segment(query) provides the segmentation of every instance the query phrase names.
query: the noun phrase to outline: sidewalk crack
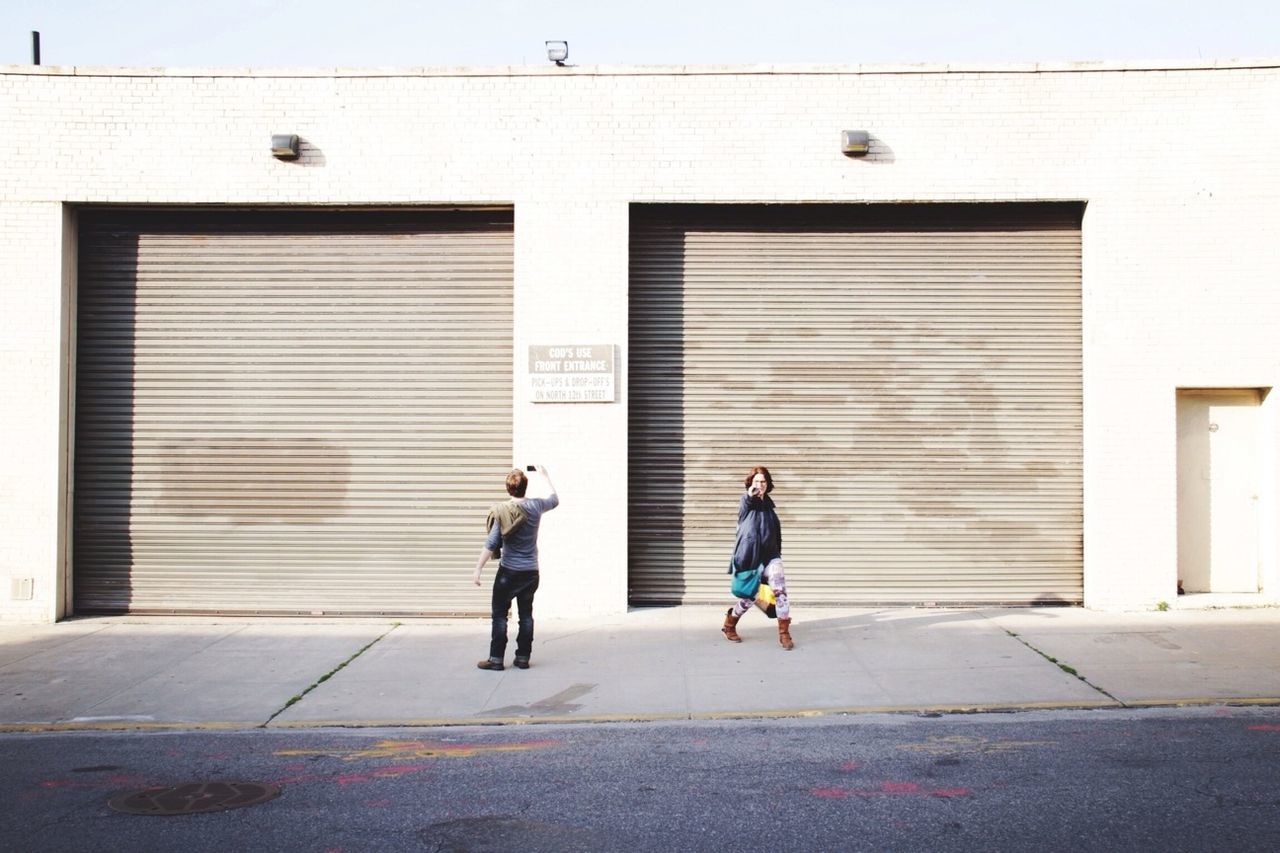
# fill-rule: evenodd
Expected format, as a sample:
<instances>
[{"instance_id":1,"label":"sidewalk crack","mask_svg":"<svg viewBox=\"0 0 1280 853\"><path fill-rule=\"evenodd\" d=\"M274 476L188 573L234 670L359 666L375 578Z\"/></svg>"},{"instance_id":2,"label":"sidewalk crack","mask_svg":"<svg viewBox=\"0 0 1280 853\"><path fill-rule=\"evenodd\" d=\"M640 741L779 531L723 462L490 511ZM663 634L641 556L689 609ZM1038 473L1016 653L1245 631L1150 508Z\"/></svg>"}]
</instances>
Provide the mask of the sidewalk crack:
<instances>
[{"instance_id":1,"label":"sidewalk crack","mask_svg":"<svg viewBox=\"0 0 1280 853\"><path fill-rule=\"evenodd\" d=\"M1103 688L1093 683L1089 679L1082 675L1073 667L1060 661L1028 642L1015 632L1001 626L999 627L1007 634L1066 673L1076 678L1092 689L1105 696L1122 707L1129 707L1126 703L1111 694Z\"/></svg>"},{"instance_id":2,"label":"sidewalk crack","mask_svg":"<svg viewBox=\"0 0 1280 853\"><path fill-rule=\"evenodd\" d=\"M299 702L308 694L335 675L349 664L383 639L402 624L396 621L382 634L372 640L299 693L290 698L283 706L273 713L258 728L267 728L274 719L291 707Z\"/></svg>"}]
</instances>

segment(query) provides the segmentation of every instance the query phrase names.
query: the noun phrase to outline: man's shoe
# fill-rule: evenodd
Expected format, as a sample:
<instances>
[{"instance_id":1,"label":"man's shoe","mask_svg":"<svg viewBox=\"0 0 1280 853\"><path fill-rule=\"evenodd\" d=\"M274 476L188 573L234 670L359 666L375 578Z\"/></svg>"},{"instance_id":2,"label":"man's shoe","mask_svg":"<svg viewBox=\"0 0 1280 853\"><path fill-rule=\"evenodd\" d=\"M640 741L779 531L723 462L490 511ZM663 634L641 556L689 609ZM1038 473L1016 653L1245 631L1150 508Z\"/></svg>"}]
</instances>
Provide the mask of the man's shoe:
<instances>
[{"instance_id":1,"label":"man's shoe","mask_svg":"<svg viewBox=\"0 0 1280 853\"><path fill-rule=\"evenodd\" d=\"M525 657L517 657L514 658L514 666L519 669L527 669L530 667L529 658Z\"/></svg>"},{"instance_id":2,"label":"man's shoe","mask_svg":"<svg viewBox=\"0 0 1280 853\"><path fill-rule=\"evenodd\" d=\"M505 668L502 661L491 659L486 659L477 663L477 667L482 670L499 671L503 671Z\"/></svg>"}]
</instances>

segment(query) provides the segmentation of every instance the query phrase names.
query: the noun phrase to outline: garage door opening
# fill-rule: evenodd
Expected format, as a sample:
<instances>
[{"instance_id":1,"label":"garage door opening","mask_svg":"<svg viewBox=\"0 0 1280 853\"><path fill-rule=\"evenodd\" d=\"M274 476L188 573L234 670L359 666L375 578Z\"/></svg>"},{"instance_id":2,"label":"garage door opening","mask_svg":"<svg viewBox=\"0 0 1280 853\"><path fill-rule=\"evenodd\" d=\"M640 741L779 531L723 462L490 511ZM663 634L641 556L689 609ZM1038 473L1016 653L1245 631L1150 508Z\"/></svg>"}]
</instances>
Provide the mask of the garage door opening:
<instances>
[{"instance_id":1,"label":"garage door opening","mask_svg":"<svg viewBox=\"0 0 1280 853\"><path fill-rule=\"evenodd\" d=\"M742 478L752 464L767 464L775 476L791 597L809 603L1079 603L1082 599L1081 204L849 205L646 205L633 207L630 292L630 417L629 593L632 604L723 603Z\"/></svg>"},{"instance_id":2,"label":"garage door opening","mask_svg":"<svg viewBox=\"0 0 1280 853\"><path fill-rule=\"evenodd\" d=\"M475 529L510 463L512 420L512 219L510 211L88 210L80 211L73 540L74 607L77 613L441 614L486 612L486 596L452 568L474 558Z\"/></svg>"}]
</instances>

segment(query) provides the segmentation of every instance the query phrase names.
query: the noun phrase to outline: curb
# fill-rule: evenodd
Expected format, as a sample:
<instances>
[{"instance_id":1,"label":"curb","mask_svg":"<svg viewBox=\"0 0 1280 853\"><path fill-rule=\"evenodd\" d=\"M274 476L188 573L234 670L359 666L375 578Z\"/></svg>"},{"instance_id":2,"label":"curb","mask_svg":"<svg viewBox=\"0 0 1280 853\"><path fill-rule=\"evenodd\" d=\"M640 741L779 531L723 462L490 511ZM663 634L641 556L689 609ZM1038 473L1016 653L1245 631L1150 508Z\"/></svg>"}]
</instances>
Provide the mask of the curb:
<instances>
[{"instance_id":1,"label":"curb","mask_svg":"<svg viewBox=\"0 0 1280 853\"><path fill-rule=\"evenodd\" d=\"M1151 699L1126 702L1040 702L915 705L848 706L816 709L785 709L725 712L628 714L466 717L292 721L277 722L189 721L158 722L118 720L0 723L0 734L73 732L305 730L335 728L426 728L628 723L769 719L791 719L882 714L928 716L999 714L1052 710L1132 710L1150 708L1230 706L1235 707L1280 707L1280 697L1192 697L1173 699Z\"/></svg>"}]
</instances>

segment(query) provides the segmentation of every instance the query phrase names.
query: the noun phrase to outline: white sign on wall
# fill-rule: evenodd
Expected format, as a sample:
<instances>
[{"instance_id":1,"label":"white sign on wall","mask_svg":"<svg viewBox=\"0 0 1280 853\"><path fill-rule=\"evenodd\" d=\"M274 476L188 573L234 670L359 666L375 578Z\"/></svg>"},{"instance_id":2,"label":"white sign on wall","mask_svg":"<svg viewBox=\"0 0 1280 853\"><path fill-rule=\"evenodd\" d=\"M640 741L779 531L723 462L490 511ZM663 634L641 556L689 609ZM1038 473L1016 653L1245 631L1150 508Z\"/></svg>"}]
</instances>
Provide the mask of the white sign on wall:
<instances>
[{"instance_id":1,"label":"white sign on wall","mask_svg":"<svg viewBox=\"0 0 1280 853\"><path fill-rule=\"evenodd\" d=\"M529 369L531 398L533 402L615 402L614 345L580 345L546 346L529 346Z\"/></svg>"}]
</instances>

